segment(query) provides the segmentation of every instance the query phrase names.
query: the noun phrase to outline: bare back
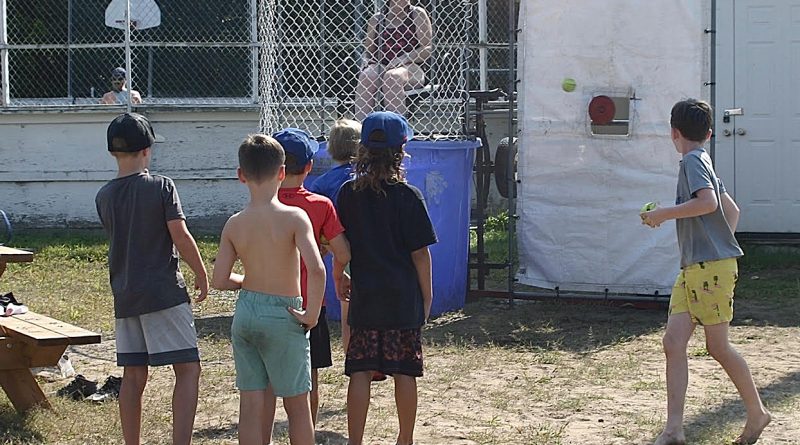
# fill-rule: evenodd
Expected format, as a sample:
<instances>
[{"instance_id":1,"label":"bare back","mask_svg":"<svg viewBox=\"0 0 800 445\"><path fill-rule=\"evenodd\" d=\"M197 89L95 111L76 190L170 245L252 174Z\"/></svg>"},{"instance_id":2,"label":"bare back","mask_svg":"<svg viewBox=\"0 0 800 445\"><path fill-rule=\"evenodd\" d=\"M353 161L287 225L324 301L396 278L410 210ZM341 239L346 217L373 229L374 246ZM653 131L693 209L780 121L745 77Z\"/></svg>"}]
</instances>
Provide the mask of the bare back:
<instances>
[{"instance_id":1,"label":"bare back","mask_svg":"<svg viewBox=\"0 0 800 445\"><path fill-rule=\"evenodd\" d=\"M311 224L307 216L302 210L281 204L277 200L268 204L255 206L251 204L246 209L230 218L223 229L217 262L227 259L219 257L232 254L231 267L236 258L241 260L245 272L241 288L273 295L295 297L301 295L300 282L300 250L308 249L310 244L316 248L313 238Z\"/></svg>"}]
</instances>

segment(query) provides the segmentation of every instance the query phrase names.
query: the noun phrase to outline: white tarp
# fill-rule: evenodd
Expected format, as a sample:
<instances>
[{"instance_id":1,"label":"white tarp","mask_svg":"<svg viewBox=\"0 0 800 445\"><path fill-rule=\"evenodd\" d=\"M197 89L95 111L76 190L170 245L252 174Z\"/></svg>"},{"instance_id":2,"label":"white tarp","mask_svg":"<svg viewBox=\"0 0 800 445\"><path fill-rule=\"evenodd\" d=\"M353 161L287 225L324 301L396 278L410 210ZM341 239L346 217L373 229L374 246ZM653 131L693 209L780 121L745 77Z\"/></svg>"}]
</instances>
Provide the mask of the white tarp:
<instances>
[{"instance_id":1,"label":"white tarp","mask_svg":"<svg viewBox=\"0 0 800 445\"><path fill-rule=\"evenodd\" d=\"M648 200L669 204L674 201L679 158L669 138L669 111L676 101L687 97L708 98L708 35L704 33L710 14L708 2L695 0L607 0L600 2L581 0L542 1L524 0L521 7L519 63L521 81L518 213L520 281L525 284L563 290L622 293L669 293L680 263L673 221L654 230L640 224L639 210ZM631 137L603 137L589 136L587 104L595 94L631 90L638 100L631 100ZM563 78L574 78L578 86L572 93L561 90Z\"/></svg>"}]
</instances>

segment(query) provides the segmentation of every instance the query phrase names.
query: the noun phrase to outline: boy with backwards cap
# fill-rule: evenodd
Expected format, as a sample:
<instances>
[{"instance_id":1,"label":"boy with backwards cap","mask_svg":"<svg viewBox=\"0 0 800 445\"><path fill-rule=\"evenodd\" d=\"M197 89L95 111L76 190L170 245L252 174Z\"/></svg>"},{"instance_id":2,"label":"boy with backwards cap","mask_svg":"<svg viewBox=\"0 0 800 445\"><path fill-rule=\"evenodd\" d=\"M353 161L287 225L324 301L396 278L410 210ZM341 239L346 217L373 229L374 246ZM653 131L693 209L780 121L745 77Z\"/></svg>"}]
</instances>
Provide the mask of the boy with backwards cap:
<instances>
[{"instance_id":1,"label":"boy with backwards cap","mask_svg":"<svg viewBox=\"0 0 800 445\"><path fill-rule=\"evenodd\" d=\"M95 199L97 212L109 239L108 263L114 302L117 364L124 368L119 400L122 431L126 444L140 444L142 397L148 375L148 366L172 365L176 378L173 397L173 444L190 444L198 396L200 368L196 334L186 284L179 267L179 253L195 274L196 302L203 301L207 295L208 283L205 267L195 241L187 229L176 187L170 178L148 173L154 136L151 124L145 117L135 113L119 115L107 128L108 150L118 163L118 175L99 190Z\"/></svg>"},{"instance_id":2,"label":"boy with backwards cap","mask_svg":"<svg viewBox=\"0 0 800 445\"><path fill-rule=\"evenodd\" d=\"M399 428L396 444L412 445L417 411L417 377L423 376L422 327L430 315L433 296L431 258L428 246L438 241L420 190L407 183L402 165L405 145L414 135L405 118L393 112L378 112L368 115L362 124L360 145L354 165L355 178L341 186L337 204L343 226L347 232L351 247L351 282L349 312L350 341L346 355L345 372L350 378L347 397L349 445L362 445L370 397L370 383L376 370L394 378Z\"/></svg>"}]
</instances>

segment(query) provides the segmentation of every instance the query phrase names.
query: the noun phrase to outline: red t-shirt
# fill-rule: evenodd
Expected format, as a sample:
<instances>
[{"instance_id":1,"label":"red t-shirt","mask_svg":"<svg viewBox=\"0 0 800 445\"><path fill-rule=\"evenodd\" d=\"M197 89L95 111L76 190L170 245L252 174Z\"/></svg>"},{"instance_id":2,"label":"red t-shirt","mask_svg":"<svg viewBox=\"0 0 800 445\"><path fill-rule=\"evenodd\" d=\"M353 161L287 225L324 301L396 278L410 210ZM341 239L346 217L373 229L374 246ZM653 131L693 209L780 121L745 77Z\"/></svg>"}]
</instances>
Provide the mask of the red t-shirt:
<instances>
[{"instance_id":1,"label":"red t-shirt","mask_svg":"<svg viewBox=\"0 0 800 445\"><path fill-rule=\"evenodd\" d=\"M331 201L327 197L310 192L303 187L296 187L294 188L280 188L278 192L278 197L280 202L286 205L298 207L304 210L307 214L312 224L313 232L314 237L319 247L321 238L323 235L327 240L331 240L344 232L344 229L340 222L335 209ZM307 291L307 271L304 263L301 258L301 294L303 298L303 307L306 307Z\"/></svg>"}]
</instances>

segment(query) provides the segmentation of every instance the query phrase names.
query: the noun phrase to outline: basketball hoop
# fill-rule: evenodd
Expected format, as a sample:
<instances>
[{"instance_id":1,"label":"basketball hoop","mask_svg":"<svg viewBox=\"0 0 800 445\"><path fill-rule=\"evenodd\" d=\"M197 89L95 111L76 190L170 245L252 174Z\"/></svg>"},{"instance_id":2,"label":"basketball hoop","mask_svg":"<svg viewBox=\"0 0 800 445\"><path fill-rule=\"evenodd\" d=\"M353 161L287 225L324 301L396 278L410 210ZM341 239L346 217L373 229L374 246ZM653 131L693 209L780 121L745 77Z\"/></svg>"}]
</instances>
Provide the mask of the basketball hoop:
<instances>
[{"instance_id":1,"label":"basketball hoop","mask_svg":"<svg viewBox=\"0 0 800 445\"><path fill-rule=\"evenodd\" d=\"M130 1L130 26L131 30L141 30L156 27L161 24L161 12L155 0L112 0L106 9L105 14L105 24L110 27L123 30L125 29L126 17L126 10Z\"/></svg>"}]
</instances>

